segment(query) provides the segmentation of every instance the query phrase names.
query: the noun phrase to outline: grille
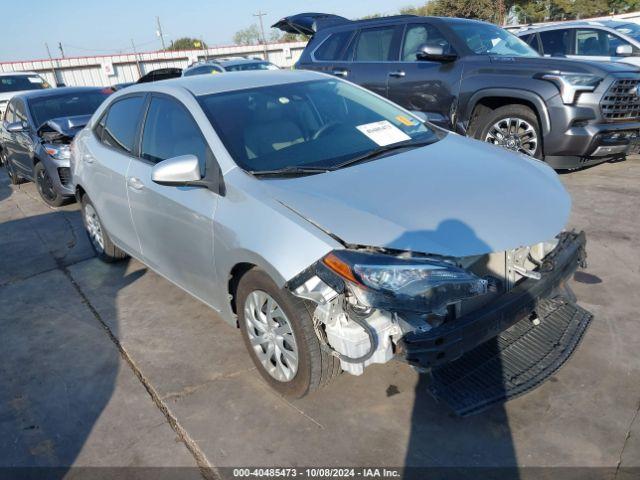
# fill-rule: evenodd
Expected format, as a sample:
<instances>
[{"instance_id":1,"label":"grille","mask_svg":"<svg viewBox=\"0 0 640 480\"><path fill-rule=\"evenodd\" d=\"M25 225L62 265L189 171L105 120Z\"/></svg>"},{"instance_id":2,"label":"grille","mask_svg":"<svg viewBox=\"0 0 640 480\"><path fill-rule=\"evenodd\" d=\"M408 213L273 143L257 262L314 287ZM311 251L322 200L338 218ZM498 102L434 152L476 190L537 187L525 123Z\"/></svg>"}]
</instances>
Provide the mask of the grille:
<instances>
[{"instance_id":1,"label":"grille","mask_svg":"<svg viewBox=\"0 0 640 480\"><path fill-rule=\"evenodd\" d=\"M634 120L640 118L640 96L637 90L640 83L640 79L621 79L615 81L605 94L601 102L601 109L604 119L610 121L615 121Z\"/></svg>"},{"instance_id":2,"label":"grille","mask_svg":"<svg viewBox=\"0 0 640 480\"><path fill-rule=\"evenodd\" d=\"M65 186L67 186L70 182L71 176L70 172L70 168L66 167L60 167L62 168L58 168L58 172L61 184Z\"/></svg>"}]
</instances>

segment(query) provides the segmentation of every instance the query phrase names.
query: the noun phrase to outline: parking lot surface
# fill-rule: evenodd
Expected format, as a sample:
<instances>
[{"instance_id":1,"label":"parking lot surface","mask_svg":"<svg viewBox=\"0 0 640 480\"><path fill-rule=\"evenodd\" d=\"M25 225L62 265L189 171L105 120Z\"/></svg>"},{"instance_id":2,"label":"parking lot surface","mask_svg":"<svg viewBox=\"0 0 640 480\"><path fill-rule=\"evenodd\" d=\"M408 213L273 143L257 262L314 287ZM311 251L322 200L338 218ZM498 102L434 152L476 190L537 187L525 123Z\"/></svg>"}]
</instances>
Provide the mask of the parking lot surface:
<instances>
[{"instance_id":1,"label":"parking lot surface","mask_svg":"<svg viewBox=\"0 0 640 480\"><path fill-rule=\"evenodd\" d=\"M550 380L529 394L475 416L459 419L427 392L428 378L397 362L368 368L361 378L343 374L329 387L302 400L288 401L275 394L261 380L244 349L239 332L220 320L211 310L135 260L108 266L94 258L83 229L77 204L53 210L40 201L32 183L11 188L4 170L0 170L0 443L0 466L158 466L213 467L212 476L225 466L503 466L606 467L609 477L630 478L624 467L640 467L640 293L639 227L640 223L640 159L636 158L561 175L573 198L572 227L588 232L589 269L577 273L572 284L581 304L596 316L576 353Z\"/></svg>"}]
</instances>

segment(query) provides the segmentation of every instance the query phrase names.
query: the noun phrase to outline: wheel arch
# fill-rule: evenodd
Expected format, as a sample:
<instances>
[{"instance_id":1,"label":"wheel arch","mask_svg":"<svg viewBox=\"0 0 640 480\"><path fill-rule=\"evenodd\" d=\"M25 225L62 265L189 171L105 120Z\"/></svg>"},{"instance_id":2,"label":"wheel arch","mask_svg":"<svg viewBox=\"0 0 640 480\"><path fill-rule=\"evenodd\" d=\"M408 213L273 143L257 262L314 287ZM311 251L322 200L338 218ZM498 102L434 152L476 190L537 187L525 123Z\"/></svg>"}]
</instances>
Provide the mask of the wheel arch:
<instances>
[{"instance_id":1,"label":"wheel arch","mask_svg":"<svg viewBox=\"0 0 640 480\"><path fill-rule=\"evenodd\" d=\"M475 116L484 108L494 110L503 106L515 104L519 104L531 108L536 115L541 129L543 137L551 132L551 124L548 110L545 103L541 97L535 93L525 90L508 89L498 88L482 89L475 93L471 98L469 102L469 114L468 121L470 126Z\"/></svg>"}]
</instances>

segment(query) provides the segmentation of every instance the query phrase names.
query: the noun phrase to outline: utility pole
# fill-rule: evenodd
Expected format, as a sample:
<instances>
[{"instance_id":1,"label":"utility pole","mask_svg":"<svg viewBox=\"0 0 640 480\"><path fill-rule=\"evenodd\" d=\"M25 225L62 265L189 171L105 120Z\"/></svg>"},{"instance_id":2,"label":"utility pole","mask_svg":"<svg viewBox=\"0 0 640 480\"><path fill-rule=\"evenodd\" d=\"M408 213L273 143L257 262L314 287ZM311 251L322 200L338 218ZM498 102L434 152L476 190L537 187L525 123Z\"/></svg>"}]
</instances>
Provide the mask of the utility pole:
<instances>
[{"instance_id":1,"label":"utility pole","mask_svg":"<svg viewBox=\"0 0 640 480\"><path fill-rule=\"evenodd\" d=\"M50 51L49 47L47 42L45 42L45 45L49 60L50 61L51 71L53 75L54 83L57 87L58 84L56 71L54 65L54 64Z\"/></svg>"},{"instance_id":2,"label":"utility pole","mask_svg":"<svg viewBox=\"0 0 640 480\"><path fill-rule=\"evenodd\" d=\"M142 71L139 60L135 44L133 39L131 39L131 43L133 50L137 68L139 75L139 77L142 77Z\"/></svg>"},{"instance_id":3,"label":"utility pole","mask_svg":"<svg viewBox=\"0 0 640 480\"><path fill-rule=\"evenodd\" d=\"M157 26L157 34L160 38L161 39L162 49L165 50L165 44L164 37L161 24L160 21L159 16L156 16Z\"/></svg>"},{"instance_id":4,"label":"utility pole","mask_svg":"<svg viewBox=\"0 0 640 480\"><path fill-rule=\"evenodd\" d=\"M61 53L62 58L65 58L65 56L62 44L61 43L60 41L58 44L58 47Z\"/></svg>"},{"instance_id":5,"label":"utility pole","mask_svg":"<svg viewBox=\"0 0 640 480\"><path fill-rule=\"evenodd\" d=\"M268 55L267 49L267 45L262 17L266 15L267 14L261 11L258 11L257 13L252 16L260 18L259 19L259 20L262 37L264 53L264 59L268 61L269 60Z\"/></svg>"}]
</instances>

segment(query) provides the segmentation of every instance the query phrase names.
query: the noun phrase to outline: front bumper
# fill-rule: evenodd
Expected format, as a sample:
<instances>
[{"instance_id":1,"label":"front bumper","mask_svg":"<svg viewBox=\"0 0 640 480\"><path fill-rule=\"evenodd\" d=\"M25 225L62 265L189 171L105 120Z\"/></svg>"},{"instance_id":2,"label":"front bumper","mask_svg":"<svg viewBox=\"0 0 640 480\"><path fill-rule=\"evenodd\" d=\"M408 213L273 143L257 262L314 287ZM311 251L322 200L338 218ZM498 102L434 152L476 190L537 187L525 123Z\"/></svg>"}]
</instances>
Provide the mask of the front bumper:
<instances>
[{"instance_id":1,"label":"front bumper","mask_svg":"<svg viewBox=\"0 0 640 480\"><path fill-rule=\"evenodd\" d=\"M400 340L399 349L404 355L405 360L411 364L421 368L432 368L451 362L498 335L520 321L536 313L541 301L555 297L566 289L565 284L579 266L585 264L586 254L586 238L584 232L563 234L556 249L546 257L542 270L541 280L527 279L523 280L510 292L502 296L498 300L469 314L425 332L410 332Z\"/></svg>"}]
</instances>

